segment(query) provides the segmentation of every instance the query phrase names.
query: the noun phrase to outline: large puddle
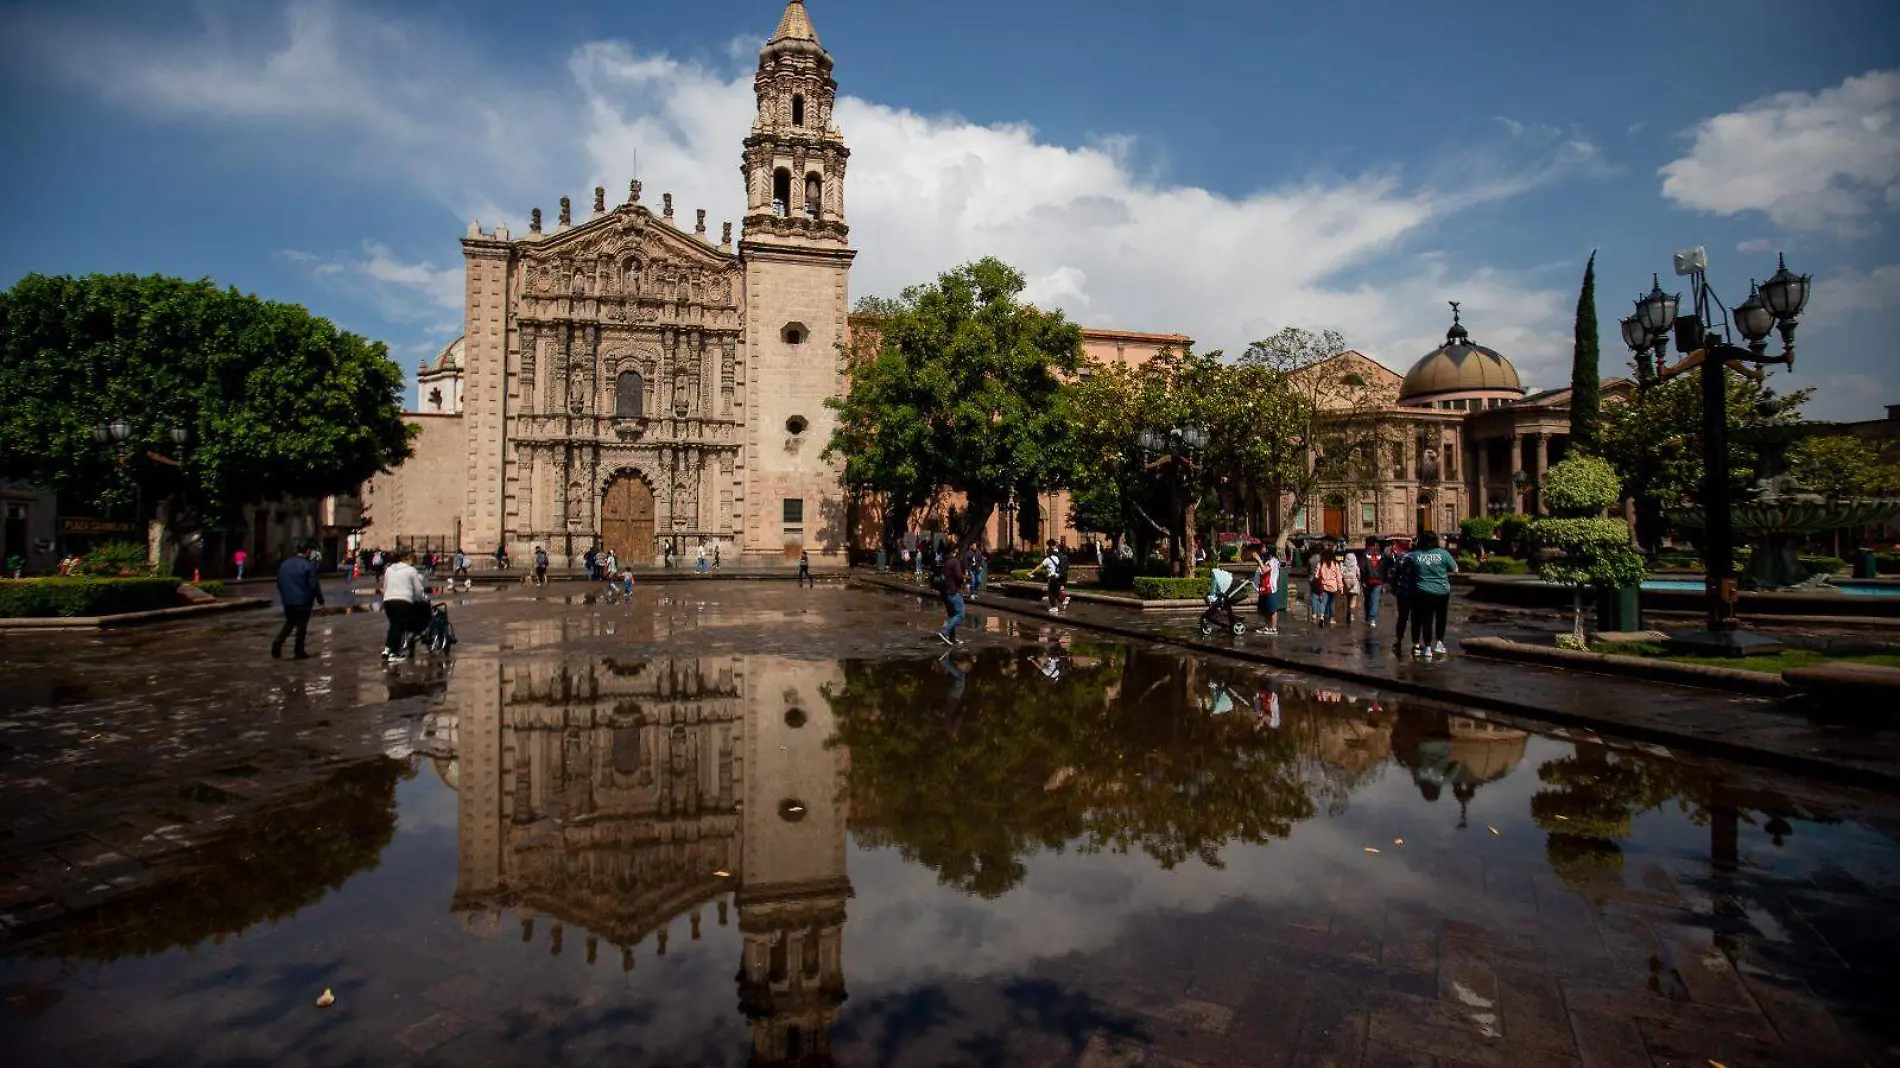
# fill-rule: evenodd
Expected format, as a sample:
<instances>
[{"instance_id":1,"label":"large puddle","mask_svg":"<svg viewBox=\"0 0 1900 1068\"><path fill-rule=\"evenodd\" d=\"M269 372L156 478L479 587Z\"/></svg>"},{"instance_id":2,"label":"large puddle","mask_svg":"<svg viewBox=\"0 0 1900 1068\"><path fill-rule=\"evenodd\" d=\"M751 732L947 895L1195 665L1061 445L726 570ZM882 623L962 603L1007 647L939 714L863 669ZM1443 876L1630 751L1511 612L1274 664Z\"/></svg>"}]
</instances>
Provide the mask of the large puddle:
<instances>
[{"instance_id":1,"label":"large puddle","mask_svg":"<svg viewBox=\"0 0 1900 1068\"><path fill-rule=\"evenodd\" d=\"M0 1036L14 1064L546 1063L878 1065L1132 1063L1137 1049L1211 1066L1398 1051L1492 1063L1563 1063L1592 1049L1761 1063L1771 1055L1832 1049L1854 1064L1891 1050L1899 860L1891 823L1820 787L1776 789L1747 772L1688 768L1614 745L1560 741L1470 716L1292 676L1049 632L1045 641L975 643L944 659L809 660L735 650L660 656L571 650L543 639L469 650L452 667L413 665L361 698L403 704L373 753L311 763L293 786L258 791L265 769L241 763L197 775L147 812L144 834L177 841L140 862L76 857L47 904L44 866L12 879Z\"/></svg>"}]
</instances>

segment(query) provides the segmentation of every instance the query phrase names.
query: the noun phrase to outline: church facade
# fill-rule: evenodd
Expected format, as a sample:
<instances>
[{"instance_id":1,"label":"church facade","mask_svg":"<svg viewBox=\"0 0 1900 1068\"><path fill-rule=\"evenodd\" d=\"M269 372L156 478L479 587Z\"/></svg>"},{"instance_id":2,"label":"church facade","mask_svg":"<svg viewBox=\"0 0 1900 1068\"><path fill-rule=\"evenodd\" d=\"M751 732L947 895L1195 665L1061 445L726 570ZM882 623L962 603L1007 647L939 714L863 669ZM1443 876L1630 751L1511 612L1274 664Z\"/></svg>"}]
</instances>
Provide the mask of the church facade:
<instances>
[{"instance_id":1,"label":"church facade","mask_svg":"<svg viewBox=\"0 0 1900 1068\"><path fill-rule=\"evenodd\" d=\"M566 197L552 226L535 210L525 236L472 223L462 243L466 267L465 333L422 373L417 455L365 486L366 544L463 549L484 556L502 546L518 560L542 546L561 564L600 544L632 563L659 556L662 545L720 544L728 555L759 561L841 549L846 540L844 498L836 467L820 458L835 421L823 400L842 391L841 343L846 340L851 249L843 193L849 151L832 115L837 85L802 0L791 0L758 62L755 120L741 151L748 202L736 246L729 222L714 239L701 209L690 224L678 218L669 192L654 211L636 178L615 206L596 187L590 214L578 219Z\"/></svg>"}]
</instances>

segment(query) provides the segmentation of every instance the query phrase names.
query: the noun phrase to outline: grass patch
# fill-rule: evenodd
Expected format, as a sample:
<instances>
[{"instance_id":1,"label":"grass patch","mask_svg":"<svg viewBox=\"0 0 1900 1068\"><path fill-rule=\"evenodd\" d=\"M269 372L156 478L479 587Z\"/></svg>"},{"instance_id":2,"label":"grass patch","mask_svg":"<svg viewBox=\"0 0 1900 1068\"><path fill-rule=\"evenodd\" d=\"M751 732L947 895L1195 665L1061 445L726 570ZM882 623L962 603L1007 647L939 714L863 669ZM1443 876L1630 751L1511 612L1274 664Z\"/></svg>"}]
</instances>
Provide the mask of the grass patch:
<instances>
[{"instance_id":1,"label":"grass patch","mask_svg":"<svg viewBox=\"0 0 1900 1068\"><path fill-rule=\"evenodd\" d=\"M1632 656L1684 664L1730 668L1777 675L1788 669L1812 667L1830 663L1848 663L1900 668L1900 654L1875 654L1851 656L1833 656L1816 650L1792 649L1778 653L1737 658L1707 657L1668 654L1660 644L1635 642L1630 643L1604 643L1592 645L1590 651L1615 655Z\"/></svg>"}]
</instances>

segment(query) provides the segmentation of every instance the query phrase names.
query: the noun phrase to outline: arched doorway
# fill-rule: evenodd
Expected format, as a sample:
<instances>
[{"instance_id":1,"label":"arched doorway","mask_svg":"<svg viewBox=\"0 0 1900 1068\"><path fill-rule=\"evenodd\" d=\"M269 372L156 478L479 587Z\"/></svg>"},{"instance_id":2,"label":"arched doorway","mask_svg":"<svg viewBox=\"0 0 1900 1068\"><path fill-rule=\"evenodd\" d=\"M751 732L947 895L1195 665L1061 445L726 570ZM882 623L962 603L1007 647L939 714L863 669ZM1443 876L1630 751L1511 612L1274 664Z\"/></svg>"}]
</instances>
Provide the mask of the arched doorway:
<instances>
[{"instance_id":1,"label":"arched doorway","mask_svg":"<svg viewBox=\"0 0 1900 1068\"><path fill-rule=\"evenodd\" d=\"M1434 530L1432 512L1432 506L1434 502L1434 495L1430 490L1420 491L1417 505L1416 520L1414 534L1420 535Z\"/></svg>"},{"instance_id":2,"label":"arched doorway","mask_svg":"<svg viewBox=\"0 0 1900 1068\"><path fill-rule=\"evenodd\" d=\"M602 545L627 563L650 561L655 552L655 502L652 490L643 478L631 472L622 472L608 484L604 494L602 508Z\"/></svg>"},{"instance_id":3,"label":"arched doorway","mask_svg":"<svg viewBox=\"0 0 1900 1068\"><path fill-rule=\"evenodd\" d=\"M1336 539L1344 537L1346 530L1346 500L1342 494L1329 494L1324 498L1322 506L1322 531L1327 537Z\"/></svg>"}]
</instances>

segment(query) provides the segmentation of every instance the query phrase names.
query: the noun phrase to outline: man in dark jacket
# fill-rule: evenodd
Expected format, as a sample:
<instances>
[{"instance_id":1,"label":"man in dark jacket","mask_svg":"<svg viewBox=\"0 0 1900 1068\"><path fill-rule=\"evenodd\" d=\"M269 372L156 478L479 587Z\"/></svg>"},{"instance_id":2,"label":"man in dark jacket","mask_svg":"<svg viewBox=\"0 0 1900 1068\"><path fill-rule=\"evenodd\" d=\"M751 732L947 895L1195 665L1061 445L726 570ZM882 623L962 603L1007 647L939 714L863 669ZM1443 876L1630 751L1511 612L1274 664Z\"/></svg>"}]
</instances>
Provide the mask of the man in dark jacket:
<instances>
[{"instance_id":1,"label":"man in dark jacket","mask_svg":"<svg viewBox=\"0 0 1900 1068\"><path fill-rule=\"evenodd\" d=\"M272 658L281 658L284 640L294 634L294 656L299 659L310 658L305 649L307 627L314 607L324 603L316 564L309 558L313 548L307 541L298 544L297 555L287 558L280 564L277 574L277 590L284 614L284 622L271 647Z\"/></svg>"}]
</instances>

